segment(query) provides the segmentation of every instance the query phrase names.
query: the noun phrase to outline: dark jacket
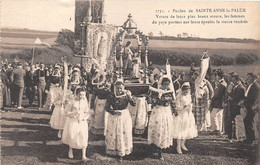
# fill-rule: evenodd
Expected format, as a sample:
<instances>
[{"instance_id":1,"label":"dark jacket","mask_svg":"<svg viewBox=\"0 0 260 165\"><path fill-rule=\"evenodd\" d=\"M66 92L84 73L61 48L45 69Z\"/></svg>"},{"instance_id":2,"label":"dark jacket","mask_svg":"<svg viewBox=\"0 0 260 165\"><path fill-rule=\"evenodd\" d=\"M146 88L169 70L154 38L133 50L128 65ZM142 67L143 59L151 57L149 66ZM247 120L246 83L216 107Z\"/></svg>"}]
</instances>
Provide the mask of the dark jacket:
<instances>
[{"instance_id":1,"label":"dark jacket","mask_svg":"<svg viewBox=\"0 0 260 165\"><path fill-rule=\"evenodd\" d=\"M215 87L214 91L214 95L212 99L212 103L211 103L212 108L222 108L220 109L224 108L222 106L223 101L224 103L224 98L227 85L226 83L223 79L221 80L220 80L219 84Z\"/></svg>"},{"instance_id":2,"label":"dark jacket","mask_svg":"<svg viewBox=\"0 0 260 165\"><path fill-rule=\"evenodd\" d=\"M231 107L230 112L231 110L231 116L234 117L235 117L235 116L240 114L240 107L239 102L244 99L245 89L245 88L242 84L238 84L240 85L234 87L230 95L231 98L230 103Z\"/></svg>"},{"instance_id":3,"label":"dark jacket","mask_svg":"<svg viewBox=\"0 0 260 165\"><path fill-rule=\"evenodd\" d=\"M26 71L26 75L24 79L25 83L25 87L33 87L34 86L33 79L33 75L31 71Z\"/></svg>"},{"instance_id":4,"label":"dark jacket","mask_svg":"<svg viewBox=\"0 0 260 165\"><path fill-rule=\"evenodd\" d=\"M247 93L247 97L245 97L244 104L248 112L252 112L252 106L256 103L258 98L259 98L259 84L256 82L254 82L249 90L248 95Z\"/></svg>"},{"instance_id":5,"label":"dark jacket","mask_svg":"<svg viewBox=\"0 0 260 165\"><path fill-rule=\"evenodd\" d=\"M14 69L11 75L11 79L13 84L19 86L19 87L23 87L25 86L24 83L24 78L26 74L26 71L24 69L20 68L15 68L17 69Z\"/></svg>"},{"instance_id":6,"label":"dark jacket","mask_svg":"<svg viewBox=\"0 0 260 165\"><path fill-rule=\"evenodd\" d=\"M35 74L34 77L34 81L35 85L39 86L43 86L41 85L45 86L47 81L48 75L48 71L44 69L44 70L39 69L37 70L36 70L34 74Z\"/></svg>"},{"instance_id":7,"label":"dark jacket","mask_svg":"<svg viewBox=\"0 0 260 165\"><path fill-rule=\"evenodd\" d=\"M8 77L6 73L6 71L2 70L1 73L1 77L3 85L6 85L4 86L9 87L10 86L10 82Z\"/></svg>"}]
</instances>

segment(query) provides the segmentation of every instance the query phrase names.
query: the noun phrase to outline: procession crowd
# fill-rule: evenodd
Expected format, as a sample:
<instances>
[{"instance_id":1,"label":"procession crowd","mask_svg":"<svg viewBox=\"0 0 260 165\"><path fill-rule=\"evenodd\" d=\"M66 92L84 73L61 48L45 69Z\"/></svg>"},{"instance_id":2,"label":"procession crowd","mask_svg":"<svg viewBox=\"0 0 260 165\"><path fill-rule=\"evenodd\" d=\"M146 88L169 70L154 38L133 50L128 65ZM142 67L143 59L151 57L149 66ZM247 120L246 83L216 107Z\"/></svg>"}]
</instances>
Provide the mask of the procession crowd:
<instances>
[{"instance_id":1,"label":"procession crowd","mask_svg":"<svg viewBox=\"0 0 260 165\"><path fill-rule=\"evenodd\" d=\"M115 73L111 73L101 72L94 64L89 72L77 65L68 65L68 81L65 77L65 70L63 65L57 64L48 66L42 63L32 65L25 63L12 63L6 62L2 64L1 72L1 92L2 108L9 107L16 107L18 110L23 108L23 93L29 101L29 106L33 106L34 101L37 100L39 110L52 110L52 115L50 121L51 128L58 130L58 136L64 144L69 145L68 157L73 158L73 149L82 149L82 159L86 161L86 150L88 143L89 131L96 134L105 136L105 140L106 154L119 156L120 162L125 155L129 155L133 149L133 133L147 134L148 143L151 148L149 152L158 151L158 158L163 160L162 151L174 145L174 139L176 139L176 149L179 154L186 153L188 149L185 144L188 139L195 138L203 131L211 131L209 135L214 135L221 136L226 133L230 142L238 140L236 121L237 115L243 115L243 119L246 137L243 143L250 144L254 144L257 137L259 127L259 123L256 123L256 115L259 110L259 91L258 76L254 73L248 73L246 81L242 81L241 77L234 72L225 73L220 69L214 70L211 74L207 74L198 87L196 83L200 73L192 67L188 73L172 70L170 75L163 72L154 73L151 67L149 73L151 84L147 93L137 96L132 95L130 91L125 88L125 81ZM138 69L134 71L137 76Z\"/></svg>"}]
</instances>

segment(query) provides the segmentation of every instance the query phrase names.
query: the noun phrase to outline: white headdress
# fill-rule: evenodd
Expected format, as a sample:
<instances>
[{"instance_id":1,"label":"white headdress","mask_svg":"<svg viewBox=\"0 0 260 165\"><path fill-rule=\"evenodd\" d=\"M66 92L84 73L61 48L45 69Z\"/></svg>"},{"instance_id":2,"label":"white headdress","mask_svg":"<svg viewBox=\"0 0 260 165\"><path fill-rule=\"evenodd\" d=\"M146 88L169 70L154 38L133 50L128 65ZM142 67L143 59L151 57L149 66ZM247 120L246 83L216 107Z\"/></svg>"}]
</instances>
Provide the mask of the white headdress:
<instances>
[{"instance_id":1,"label":"white headdress","mask_svg":"<svg viewBox=\"0 0 260 165\"><path fill-rule=\"evenodd\" d=\"M166 65L166 75L162 75L159 80L158 85L158 89L152 88L154 87L149 86L149 90L158 92L159 94L159 99L162 95L162 94L170 92L173 92L173 96L175 100L176 98L175 92L171 76L170 67L170 65L168 60L167 58ZM170 82L170 90L166 91L161 89L162 81L164 79L167 78Z\"/></svg>"},{"instance_id":2,"label":"white headdress","mask_svg":"<svg viewBox=\"0 0 260 165\"><path fill-rule=\"evenodd\" d=\"M80 69L77 67L75 67L74 66L73 71L77 71L80 72Z\"/></svg>"},{"instance_id":3,"label":"white headdress","mask_svg":"<svg viewBox=\"0 0 260 165\"><path fill-rule=\"evenodd\" d=\"M162 94L166 93L173 92L173 96L175 100L175 93L171 77L168 75L162 75L159 80L158 83L158 87L157 89L150 86L149 85L149 90L154 91L159 93L159 99L162 95ZM161 88L162 84L162 80L165 79L165 78L169 80L170 82L169 90L162 90Z\"/></svg>"},{"instance_id":4,"label":"white headdress","mask_svg":"<svg viewBox=\"0 0 260 165\"><path fill-rule=\"evenodd\" d=\"M114 84L114 93L115 97L119 98L120 97L126 96L126 91L123 89L124 94L119 96L116 95L116 84L122 82L120 83L124 84L124 82L123 78L117 78L117 79Z\"/></svg>"},{"instance_id":5,"label":"white headdress","mask_svg":"<svg viewBox=\"0 0 260 165\"><path fill-rule=\"evenodd\" d=\"M181 87L182 89L185 85L186 86L190 87L190 83L188 82L184 82L182 86Z\"/></svg>"}]
</instances>

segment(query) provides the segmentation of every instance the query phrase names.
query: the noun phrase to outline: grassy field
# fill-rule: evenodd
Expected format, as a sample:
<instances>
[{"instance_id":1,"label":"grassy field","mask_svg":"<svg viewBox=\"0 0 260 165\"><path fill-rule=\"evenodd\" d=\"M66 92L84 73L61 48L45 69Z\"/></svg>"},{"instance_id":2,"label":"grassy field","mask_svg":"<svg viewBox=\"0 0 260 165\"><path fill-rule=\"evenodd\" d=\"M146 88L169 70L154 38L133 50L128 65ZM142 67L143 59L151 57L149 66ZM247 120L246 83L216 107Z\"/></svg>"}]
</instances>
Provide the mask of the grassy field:
<instances>
[{"instance_id":1,"label":"grassy field","mask_svg":"<svg viewBox=\"0 0 260 165\"><path fill-rule=\"evenodd\" d=\"M240 53L244 53L247 54L252 53L258 55L260 59L260 47L259 43L241 43L221 42L199 41L184 41L162 40L149 40L149 50L157 50L187 53L200 55L203 51L208 50L208 54L211 55L218 54L216 55L235 56ZM1 54L11 54L16 53L24 49L33 49L35 39L38 37L43 41L51 45L55 44L56 39L58 34L57 32L49 32L29 30L19 29L6 29L2 30L1 47ZM240 65L233 66L220 66L226 72L234 71L241 75L245 77L246 73L251 71L257 72L260 70L259 63L253 65L239 66ZM187 70L190 68L188 67L171 66L174 68L181 70ZM129 39L133 44L135 48L137 45L136 41L132 39ZM42 45L34 45L38 48L46 48L46 46Z\"/></svg>"},{"instance_id":2,"label":"grassy field","mask_svg":"<svg viewBox=\"0 0 260 165\"><path fill-rule=\"evenodd\" d=\"M43 42L47 43L51 45L55 44L55 41L58 35L58 32L52 32L38 31L22 29L3 29L1 32L1 54L9 54L16 53L22 50L27 49L31 49L33 48L36 38L40 38L42 42ZM37 45L35 45L35 46L39 48L43 48L47 46Z\"/></svg>"},{"instance_id":3,"label":"grassy field","mask_svg":"<svg viewBox=\"0 0 260 165\"><path fill-rule=\"evenodd\" d=\"M185 53L202 55L202 53L206 50L208 50L209 55L215 55L213 54L228 56L235 56L240 53L244 53L248 54L250 53L258 55L260 58L260 43L238 43L220 42L216 42L196 41L183 41L163 40L150 40L149 43L149 50L164 50L174 52L181 52ZM137 44L135 40L131 39L133 46L137 47Z\"/></svg>"},{"instance_id":4,"label":"grassy field","mask_svg":"<svg viewBox=\"0 0 260 165\"><path fill-rule=\"evenodd\" d=\"M251 53L259 55L260 53L259 51L260 43L243 43L221 42L199 41L189 41L167 40L149 40L149 49L164 50L172 51L177 52L181 52L195 54L202 54L203 51L208 50L210 56L211 55L217 54L220 55L234 56L240 53ZM1 44L2 54L4 53L9 54L22 49L28 48L32 48L35 40L38 36L43 42L49 43L50 45L54 44L58 34L58 32L53 32L35 31L31 30L13 29L4 29L1 33ZM134 47L137 47L137 42L133 39L127 39L132 41Z\"/></svg>"},{"instance_id":5,"label":"grassy field","mask_svg":"<svg viewBox=\"0 0 260 165\"><path fill-rule=\"evenodd\" d=\"M241 65L227 66L213 66L213 68L220 68L226 73L232 72L236 72L238 74L243 78L246 79L247 73L252 72L254 72L260 74L260 66L259 64L256 64L252 65L247 65L239 66ZM176 70L179 71L183 71L188 72L190 68L191 67L179 66L171 66L171 68ZM165 66L156 66L160 68L161 68L165 70ZM200 68L196 68L194 69L198 69Z\"/></svg>"}]
</instances>

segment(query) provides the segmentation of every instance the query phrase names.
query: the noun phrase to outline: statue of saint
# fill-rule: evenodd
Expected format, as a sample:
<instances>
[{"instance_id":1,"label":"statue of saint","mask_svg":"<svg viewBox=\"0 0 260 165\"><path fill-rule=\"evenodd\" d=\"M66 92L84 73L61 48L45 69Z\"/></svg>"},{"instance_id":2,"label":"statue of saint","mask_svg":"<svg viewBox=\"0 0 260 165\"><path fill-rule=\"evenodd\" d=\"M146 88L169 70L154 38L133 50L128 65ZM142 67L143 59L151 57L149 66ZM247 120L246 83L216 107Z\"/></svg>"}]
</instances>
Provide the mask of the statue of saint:
<instances>
[{"instance_id":1,"label":"statue of saint","mask_svg":"<svg viewBox=\"0 0 260 165\"><path fill-rule=\"evenodd\" d=\"M139 78L139 67L141 63L141 60L139 55L137 52L133 54L133 61L132 59L133 68L132 77L135 78Z\"/></svg>"},{"instance_id":2,"label":"statue of saint","mask_svg":"<svg viewBox=\"0 0 260 165\"><path fill-rule=\"evenodd\" d=\"M126 76L127 75L131 75L132 69L132 63L133 51L131 49L132 44L131 41L128 41L126 44L125 49L124 47L123 62L123 70Z\"/></svg>"},{"instance_id":3,"label":"statue of saint","mask_svg":"<svg viewBox=\"0 0 260 165\"><path fill-rule=\"evenodd\" d=\"M101 36L100 39L100 41L98 45L97 54L98 58L97 56L100 66L105 69L106 68L107 60L108 53L107 52L107 41L104 36Z\"/></svg>"}]
</instances>

